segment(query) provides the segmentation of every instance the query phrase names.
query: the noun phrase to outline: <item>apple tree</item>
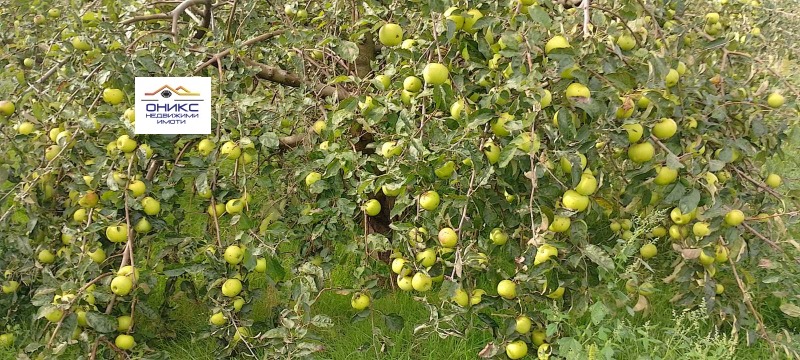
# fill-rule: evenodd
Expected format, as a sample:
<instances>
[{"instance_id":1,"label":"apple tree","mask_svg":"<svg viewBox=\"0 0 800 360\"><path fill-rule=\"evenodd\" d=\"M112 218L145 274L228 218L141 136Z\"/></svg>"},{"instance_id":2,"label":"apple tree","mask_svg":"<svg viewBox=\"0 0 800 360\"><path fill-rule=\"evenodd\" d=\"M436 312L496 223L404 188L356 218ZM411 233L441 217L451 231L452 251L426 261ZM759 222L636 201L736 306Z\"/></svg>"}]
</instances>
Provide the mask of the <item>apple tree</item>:
<instances>
[{"instance_id":1,"label":"apple tree","mask_svg":"<svg viewBox=\"0 0 800 360\"><path fill-rule=\"evenodd\" d=\"M416 325L415 331L460 337L472 327L492 330L496 338L477 355L484 357L589 357L562 324L563 318L598 312L644 317L653 311L648 300L655 292L676 289L671 301L679 307L703 306L719 323L749 342L766 341L776 350L795 351L788 341L765 325L761 310L776 303L787 317L798 317L797 246L786 233L798 218L795 185L764 165L769 158L783 155L783 143L797 122L797 79L788 72L796 62L791 5L743 1L394 1L254 2L195 0L153 2L99 1L66 7L11 0L2 8L0 129L5 143L0 149L0 269L3 346L29 332L19 352L32 356L57 356L161 358L160 349L149 346L165 332L171 293L187 293L208 306L211 318L203 337L219 341L225 356L304 357L325 349L310 333L333 324L329 317L311 311L320 294L329 290L350 297L355 320L371 317L370 302L388 291L411 291L431 309L431 321ZM213 130L209 136L135 135L134 78L147 76L210 76L213 83ZM257 322L252 314L269 297L275 318ZM348 286L331 286L331 273L348 270ZM389 326L403 326L402 314L380 314ZM603 348L600 353L612 359L615 349Z\"/></svg>"}]
</instances>

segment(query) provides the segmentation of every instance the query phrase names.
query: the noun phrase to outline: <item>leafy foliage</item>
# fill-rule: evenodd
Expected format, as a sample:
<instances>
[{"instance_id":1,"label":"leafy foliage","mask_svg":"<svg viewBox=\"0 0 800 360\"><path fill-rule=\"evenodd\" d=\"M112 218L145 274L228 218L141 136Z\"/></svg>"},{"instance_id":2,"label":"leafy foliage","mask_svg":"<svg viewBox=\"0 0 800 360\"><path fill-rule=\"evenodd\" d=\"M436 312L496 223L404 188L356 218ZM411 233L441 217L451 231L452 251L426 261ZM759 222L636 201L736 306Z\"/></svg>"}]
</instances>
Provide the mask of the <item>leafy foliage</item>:
<instances>
[{"instance_id":1,"label":"leafy foliage","mask_svg":"<svg viewBox=\"0 0 800 360\"><path fill-rule=\"evenodd\" d=\"M146 345L169 325L142 326L164 316L174 293L191 294L224 320L197 337L219 340L224 356L305 357L325 350L313 332L334 325L330 318L311 310L322 292L380 298L387 289L408 280L430 312L429 322L413 325L417 333L462 337L472 326L491 330L496 337L479 356L502 356L506 345L522 338L541 358L609 355L605 347L586 347L563 326L566 319L588 315L595 326L614 313L652 313L649 298L666 282L678 289L670 300L680 308L700 307L717 327L752 342L760 338L796 357L795 345L764 325L761 303L780 309L789 320L769 323L791 328L797 315L797 245L786 232L798 219L796 191L766 184L765 161L782 153L797 118L797 81L788 74L796 58L785 8L756 1L734 3L689 1L593 2L585 13L566 2L536 1L406 2L186 2L154 4L103 1L61 9L48 4L11 1L0 13L11 30L2 34L0 90L16 108L0 103L3 145L0 151L0 266L4 271L3 324L11 334L30 318L34 336L19 351L28 355L108 357L124 352L113 341L118 334L134 334L136 358L159 358L162 354ZM214 91L214 131L207 137L135 135L132 102L135 76L212 76ZM405 39L399 46L386 46L380 30L388 21L402 26ZM718 330L698 347L713 345L721 357L736 343ZM380 314L388 332L410 326L400 313ZM424 69L430 62L447 65L446 83L438 85ZM531 317L541 341L515 330L517 317ZM332 274L353 263L347 286L329 286ZM269 321L254 321L257 300L271 298ZM130 295L112 289L111 282L122 276L133 283ZM151 291L164 281L167 300L150 302ZM418 92L403 85L411 75L425 80ZM373 198L382 205L373 217L361 207ZM353 314L353 320L375 320L375 312L369 309ZM434 207L420 199L429 190L441 198ZM439 230L450 227L457 239L452 247ZM638 249L653 243L659 255L650 258ZM145 210L145 197L159 201L160 211ZM235 262L226 253L236 246L244 252ZM697 357L710 356L706 349L685 348ZM514 291L497 289L501 280L511 280ZM732 210L742 210L744 223L731 220ZM621 341L636 341L634 333L618 333ZM119 102L104 92L122 89ZM689 315L676 315L677 332ZM122 316L131 316L133 326L120 326ZM242 282L241 293L222 285Z\"/></svg>"}]
</instances>

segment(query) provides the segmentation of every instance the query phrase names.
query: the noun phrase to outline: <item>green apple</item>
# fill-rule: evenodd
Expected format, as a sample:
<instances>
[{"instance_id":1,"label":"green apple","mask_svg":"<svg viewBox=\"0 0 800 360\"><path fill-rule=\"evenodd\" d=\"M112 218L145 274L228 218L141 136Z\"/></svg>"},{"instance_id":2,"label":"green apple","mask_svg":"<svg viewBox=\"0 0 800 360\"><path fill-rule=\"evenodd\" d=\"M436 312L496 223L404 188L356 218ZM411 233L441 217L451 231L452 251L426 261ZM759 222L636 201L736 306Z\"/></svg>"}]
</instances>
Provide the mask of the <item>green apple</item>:
<instances>
[{"instance_id":1,"label":"green apple","mask_svg":"<svg viewBox=\"0 0 800 360\"><path fill-rule=\"evenodd\" d=\"M503 280L498 283L497 288L498 295L504 298L509 300L513 299L517 296L516 289L516 285L513 281L509 280Z\"/></svg>"},{"instance_id":2,"label":"green apple","mask_svg":"<svg viewBox=\"0 0 800 360\"><path fill-rule=\"evenodd\" d=\"M407 267L405 266L408 261L403 258L399 257L392 260L391 267L392 271L396 274L405 276L405 275L409 274L411 270Z\"/></svg>"},{"instance_id":3,"label":"green apple","mask_svg":"<svg viewBox=\"0 0 800 360\"><path fill-rule=\"evenodd\" d=\"M11 116L15 111L15 106L13 102L5 100L1 101L0 102L0 115L7 117Z\"/></svg>"},{"instance_id":4,"label":"green apple","mask_svg":"<svg viewBox=\"0 0 800 360\"><path fill-rule=\"evenodd\" d=\"M384 194L385 195L389 197L394 197L398 196L402 192L403 188L402 184L385 184L381 186L381 189Z\"/></svg>"},{"instance_id":5,"label":"green apple","mask_svg":"<svg viewBox=\"0 0 800 360\"><path fill-rule=\"evenodd\" d=\"M543 244L536 249L536 253L534 259L534 266L544 263L550 260L554 256L558 256L558 249L553 246L549 244Z\"/></svg>"},{"instance_id":6,"label":"green apple","mask_svg":"<svg viewBox=\"0 0 800 360\"><path fill-rule=\"evenodd\" d=\"M76 36L71 39L71 43L74 48L81 51L90 51L92 48L92 46L84 37L80 36ZM105 96L104 99L105 101Z\"/></svg>"},{"instance_id":7,"label":"green apple","mask_svg":"<svg viewBox=\"0 0 800 360\"><path fill-rule=\"evenodd\" d=\"M125 95L123 91L119 89L113 88L108 88L103 90L102 95L103 100L107 103L111 105L116 105L122 103L125 97Z\"/></svg>"},{"instance_id":8,"label":"green apple","mask_svg":"<svg viewBox=\"0 0 800 360\"><path fill-rule=\"evenodd\" d=\"M390 88L391 84L391 78L389 75L381 74L374 77L382 86L383 87L379 90L387 90Z\"/></svg>"},{"instance_id":9,"label":"green apple","mask_svg":"<svg viewBox=\"0 0 800 360\"><path fill-rule=\"evenodd\" d=\"M730 211L724 216L724 220L727 225L732 226L737 226L744 222L745 218L744 214L741 210L735 209Z\"/></svg>"},{"instance_id":10,"label":"green apple","mask_svg":"<svg viewBox=\"0 0 800 360\"><path fill-rule=\"evenodd\" d=\"M571 219L565 216L555 215L553 221L549 226L549 230L558 233L564 232L569 230L571 223Z\"/></svg>"},{"instance_id":11,"label":"green apple","mask_svg":"<svg viewBox=\"0 0 800 360\"><path fill-rule=\"evenodd\" d=\"M231 245L226 248L223 256L226 262L231 265L236 265L240 263L243 259L244 255L244 251L240 246L236 245Z\"/></svg>"},{"instance_id":12,"label":"green apple","mask_svg":"<svg viewBox=\"0 0 800 360\"><path fill-rule=\"evenodd\" d=\"M642 137L644 133L644 127L639 123L631 123L627 124L623 124L622 127L627 133L628 141L631 143L635 143L639 141Z\"/></svg>"},{"instance_id":13,"label":"green apple","mask_svg":"<svg viewBox=\"0 0 800 360\"><path fill-rule=\"evenodd\" d=\"M129 294L133 286L133 283L130 277L117 275L111 282L110 287L111 291L115 294L119 296L124 296Z\"/></svg>"},{"instance_id":14,"label":"green apple","mask_svg":"<svg viewBox=\"0 0 800 360\"><path fill-rule=\"evenodd\" d=\"M106 236L110 242L125 242L128 238L128 225L124 224L117 225L113 225L106 228Z\"/></svg>"},{"instance_id":15,"label":"green apple","mask_svg":"<svg viewBox=\"0 0 800 360\"><path fill-rule=\"evenodd\" d=\"M686 73L687 69L687 67L685 63L681 61L679 61L678 66L677 64L676 71L680 74L678 75L682 76Z\"/></svg>"},{"instance_id":16,"label":"green apple","mask_svg":"<svg viewBox=\"0 0 800 360\"><path fill-rule=\"evenodd\" d=\"M418 77L414 76L409 76L404 79L403 86L404 90L409 91L407 92L415 93L420 91L422 87L422 82Z\"/></svg>"},{"instance_id":17,"label":"green apple","mask_svg":"<svg viewBox=\"0 0 800 360\"><path fill-rule=\"evenodd\" d=\"M19 282L13 280L9 280L8 282L2 285L2 289L3 293L8 294L16 292L19 287Z\"/></svg>"},{"instance_id":18,"label":"green apple","mask_svg":"<svg viewBox=\"0 0 800 360\"><path fill-rule=\"evenodd\" d=\"M656 168L657 175L654 179L654 183L658 185L667 185L675 182L678 176L678 170L665 166L661 166Z\"/></svg>"},{"instance_id":19,"label":"green apple","mask_svg":"<svg viewBox=\"0 0 800 360\"><path fill-rule=\"evenodd\" d=\"M370 298L368 294L358 292L354 294L351 299L351 307L355 309L360 311L365 309L370 306Z\"/></svg>"},{"instance_id":20,"label":"green apple","mask_svg":"<svg viewBox=\"0 0 800 360\"><path fill-rule=\"evenodd\" d=\"M463 16L459 15L460 11L458 7L450 7L443 13L446 19L453 22L456 30L460 30L463 28L465 20Z\"/></svg>"},{"instance_id":21,"label":"green apple","mask_svg":"<svg viewBox=\"0 0 800 360\"><path fill-rule=\"evenodd\" d=\"M131 123L134 123L135 121L135 110L132 108L127 108L123 114L123 117Z\"/></svg>"},{"instance_id":22,"label":"green apple","mask_svg":"<svg viewBox=\"0 0 800 360\"><path fill-rule=\"evenodd\" d=\"M680 77L680 74L674 69L670 69L668 73L664 78L665 82L666 87L672 87L676 85L679 81Z\"/></svg>"},{"instance_id":23,"label":"green apple","mask_svg":"<svg viewBox=\"0 0 800 360\"><path fill-rule=\"evenodd\" d=\"M249 329L240 326L236 328L236 331L232 339L233 342L236 343L242 339L244 337L249 337L250 333Z\"/></svg>"},{"instance_id":24,"label":"green apple","mask_svg":"<svg viewBox=\"0 0 800 360\"><path fill-rule=\"evenodd\" d=\"M91 208L96 206L99 200L99 196L93 191L89 190L80 198L78 202L81 207L87 208Z\"/></svg>"},{"instance_id":25,"label":"green apple","mask_svg":"<svg viewBox=\"0 0 800 360\"><path fill-rule=\"evenodd\" d=\"M720 17L719 13L713 12L711 13L707 13L705 16L706 22L709 24L715 24L719 22L720 18Z\"/></svg>"},{"instance_id":26,"label":"green apple","mask_svg":"<svg viewBox=\"0 0 800 360\"><path fill-rule=\"evenodd\" d=\"M504 137L512 134L506 129L505 125L509 120L513 120L513 116L512 116L505 113L496 120L491 124L491 129L494 134L499 137ZM509 116L502 116L507 115Z\"/></svg>"},{"instance_id":27,"label":"green apple","mask_svg":"<svg viewBox=\"0 0 800 360\"><path fill-rule=\"evenodd\" d=\"M532 341L534 345L538 347L545 343L546 339L546 330L542 328L536 328L532 333Z\"/></svg>"},{"instance_id":28,"label":"green apple","mask_svg":"<svg viewBox=\"0 0 800 360\"><path fill-rule=\"evenodd\" d=\"M322 174L318 172L312 171L305 177L305 182L306 186L311 186L322 178Z\"/></svg>"},{"instance_id":29,"label":"green apple","mask_svg":"<svg viewBox=\"0 0 800 360\"><path fill-rule=\"evenodd\" d=\"M707 266L712 265L715 261L715 257L708 254L707 254L705 250L701 250L698 260L702 265Z\"/></svg>"},{"instance_id":30,"label":"green apple","mask_svg":"<svg viewBox=\"0 0 800 360\"><path fill-rule=\"evenodd\" d=\"M636 163L644 163L650 161L654 157L655 151L654 146L649 142L644 142L642 143L634 144L629 147L628 152L628 156L630 160Z\"/></svg>"},{"instance_id":31,"label":"green apple","mask_svg":"<svg viewBox=\"0 0 800 360\"><path fill-rule=\"evenodd\" d=\"M566 156L565 156L560 159L560 165L563 172L567 174L571 173L572 169L572 164ZM585 169L587 165L588 161L585 155L584 155L580 153L576 154L578 155L581 165L581 170Z\"/></svg>"},{"instance_id":32,"label":"green apple","mask_svg":"<svg viewBox=\"0 0 800 360\"><path fill-rule=\"evenodd\" d=\"M662 120L653 127L652 132L653 135L662 140L670 139L677 131L677 124L673 119L669 118L662 118Z\"/></svg>"},{"instance_id":33,"label":"green apple","mask_svg":"<svg viewBox=\"0 0 800 360\"><path fill-rule=\"evenodd\" d=\"M413 290L413 283L412 285L413 280L412 276L406 275L398 275L397 280L397 284L399 288L403 291L409 291Z\"/></svg>"},{"instance_id":34,"label":"green apple","mask_svg":"<svg viewBox=\"0 0 800 360\"><path fill-rule=\"evenodd\" d=\"M369 295L362 293L355 293L350 301L350 306L357 310L363 310L369 307L370 300Z\"/></svg>"},{"instance_id":35,"label":"green apple","mask_svg":"<svg viewBox=\"0 0 800 360\"><path fill-rule=\"evenodd\" d=\"M508 239L508 236L502 229L498 228L494 228L490 233L490 239L494 245L505 245Z\"/></svg>"},{"instance_id":36,"label":"green apple","mask_svg":"<svg viewBox=\"0 0 800 360\"><path fill-rule=\"evenodd\" d=\"M130 190L133 197L138 197L144 194L146 190L146 186L144 182L140 180L135 180L131 182L130 182L128 186L128 190Z\"/></svg>"},{"instance_id":37,"label":"green apple","mask_svg":"<svg viewBox=\"0 0 800 360\"><path fill-rule=\"evenodd\" d=\"M143 234L148 232L152 230L152 226L151 224L146 217L141 217L134 225L134 231L138 233Z\"/></svg>"},{"instance_id":38,"label":"green apple","mask_svg":"<svg viewBox=\"0 0 800 360\"><path fill-rule=\"evenodd\" d=\"M225 281L222 286L222 294L227 297L234 297L238 295L242 290L242 284L240 280L235 278L230 278Z\"/></svg>"},{"instance_id":39,"label":"green apple","mask_svg":"<svg viewBox=\"0 0 800 360\"><path fill-rule=\"evenodd\" d=\"M445 227L440 230L438 234L438 239L442 247L447 248L454 248L458 241L458 236L454 229L449 227Z\"/></svg>"},{"instance_id":40,"label":"green apple","mask_svg":"<svg viewBox=\"0 0 800 360\"><path fill-rule=\"evenodd\" d=\"M498 162L501 152L501 148L492 141L488 140L484 146L483 150L490 164L494 164Z\"/></svg>"},{"instance_id":41,"label":"green apple","mask_svg":"<svg viewBox=\"0 0 800 360\"><path fill-rule=\"evenodd\" d=\"M45 154L45 159L49 161L53 161L61 152L62 150L61 146L57 145L51 145L46 149Z\"/></svg>"},{"instance_id":42,"label":"green apple","mask_svg":"<svg viewBox=\"0 0 800 360\"><path fill-rule=\"evenodd\" d=\"M428 63L423 70L423 78L426 84L433 85L441 85L445 83L449 78L449 71L448 67L440 63Z\"/></svg>"},{"instance_id":43,"label":"green apple","mask_svg":"<svg viewBox=\"0 0 800 360\"><path fill-rule=\"evenodd\" d=\"M37 256L38 261L43 264L51 264L55 262L55 254L53 254L50 250L46 249L44 249L39 252Z\"/></svg>"},{"instance_id":44,"label":"green apple","mask_svg":"<svg viewBox=\"0 0 800 360\"><path fill-rule=\"evenodd\" d=\"M577 98L588 99L591 97L591 93L589 89L585 85L578 83L572 83L566 88L565 94L568 99Z\"/></svg>"},{"instance_id":45,"label":"green apple","mask_svg":"<svg viewBox=\"0 0 800 360\"><path fill-rule=\"evenodd\" d=\"M121 135L116 141L116 145L119 150L125 153L129 153L134 151L137 147L137 142L133 139L132 139L127 135Z\"/></svg>"},{"instance_id":46,"label":"green apple","mask_svg":"<svg viewBox=\"0 0 800 360\"><path fill-rule=\"evenodd\" d=\"M379 40L384 46L393 47L399 45L403 40L403 29L399 25L391 23L385 23L379 30Z\"/></svg>"},{"instance_id":47,"label":"green apple","mask_svg":"<svg viewBox=\"0 0 800 360\"><path fill-rule=\"evenodd\" d=\"M782 106L785 102L785 99L780 93L774 92L768 96L767 102L768 104L771 108L778 108Z\"/></svg>"},{"instance_id":48,"label":"green apple","mask_svg":"<svg viewBox=\"0 0 800 360\"><path fill-rule=\"evenodd\" d=\"M234 311L237 312L241 311L241 310L245 303L245 300L241 297L237 297L233 302Z\"/></svg>"},{"instance_id":49,"label":"green apple","mask_svg":"<svg viewBox=\"0 0 800 360\"><path fill-rule=\"evenodd\" d=\"M141 203L144 213L151 216L157 215L161 210L161 206L159 201L151 197L146 197L142 199Z\"/></svg>"},{"instance_id":50,"label":"green apple","mask_svg":"<svg viewBox=\"0 0 800 360\"><path fill-rule=\"evenodd\" d=\"M225 213L226 209L225 205L221 203L217 203L216 206L212 205L209 205L207 212L210 216L214 216L216 215L217 217L221 216Z\"/></svg>"},{"instance_id":51,"label":"green apple","mask_svg":"<svg viewBox=\"0 0 800 360\"><path fill-rule=\"evenodd\" d=\"M515 319L515 330L516 332L521 334L525 334L529 332L532 326L532 322L530 318L528 316L522 315Z\"/></svg>"},{"instance_id":52,"label":"green apple","mask_svg":"<svg viewBox=\"0 0 800 360\"><path fill-rule=\"evenodd\" d=\"M462 307L466 307L470 305L470 299L469 295L463 288L459 287L454 294L451 299L452 300Z\"/></svg>"},{"instance_id":53,"label":"green apple","mask_svg":"<svg viewBox=\"0 0 800 360\"><path fill-rule=\"evenodd\" d=\"M584 173L581 177L580 183L576 186L575 191L582 195L586 195L586 196L594 194L598 187L598 183L595 177L589 173Z\"/></svg>"},{"instance_id":54,"label":"green apple","mask_svg":"<svg viewBox=\"0 0 800 360\"><path fill-rule=\"evenodd\" d=\"M765 182L768 186L772 188L776 188L780 186L782 182L782 178L778 175L773 173L770 173L765 180Z\"/></svg>"},{"instance_id":55,"label":"green apple","mask_svg":"<svg viewBox=\"0 0 800 360\"><path fill-rule=\"evenodd\" d=\"M320 135L327 129L327 125L325 121L323 120L319 120L314 123L312 127L314 132L318 135Z\"/></svg>"},{"instance_id":56,"label":"green apple","mask_svg":"<svg viewBox=\"0 0 800 360\"><path fill-rule=\"evenodd\" d=\"M402 146L400 146L394 141L389 141L382 144L380 154L384 157L388 159L394 156L398 156L402 154L403 150Z\"/></svg>"},{"instance_id":57,"label":"green apple","mask_svg":"<svg viewBox=\"0 0 800 360\"><path fill-rule=\"evenodd\" d=\"M549 54L552 51L556 49L561 49L570 48L571 46L568 41L565 37L560 35L556 35L545 43L545 53Z\"/></svg>"},{"instance_id":58,"label":"green apple","mask_svg":"<svg viewBox=\"0 0 800 360\"><path fill-rule=\"evenodd\" d=\"M617 38L616 43L620 48L621 50L626 51L632 50L636 46L636 42L634 38L632 36L626 35L622 35Z\"/></svg>"},{"instance_id":59,"label":"green apple","mask_svg":"<svg viewBox=\"0 0 800 360\"><path fill-rule=\"evenodd\" d=\"M579 211L583 211L587 209L589 205L590 201L588 196L582 195L574 190L567 190L564 194L562 198L562 205L566 208L572 210Z\"/></svg>"},{"instance_id":60,"label":"green apple","mask_svg":"<svg viewBox=\"0 0 800 360\"><path fill-rule=\"evenodd\" d=\"M29 122L21 122L17 128L18 133L22 135L28 135L32 133L35 129L35 125Z\"/></svg>"},{"instance_id":61,"label":"green apple","mask_svg":"<svg viewBox=\"0 0 800 360\"><path fill-rule=\"evenodd\" d=\"M369 199L362 207L362 208L366 213L369 216L375 216L379 214L381 210L381 205L379 201L375 199Z\"/></svg>"},{"instance_id":62,"label":"green apple","mask_svg":"<svg viewBox=\"0 0 800 360\"><path fill-rule=\"evenodd\" d=\"M709 224L705 222L695 222L697 223L693 224L692 231L695 236L700 237L704 237L710 234Z\"/></svg>"},{"instance_id":63,"label":"green apple","mask_svg":"<svg viewBox=\"0 0 800 360\"><path fill-rule=\"evenodd\" d=\"M457 120L457 121L461 119L462 115L465 111L465 102L463 99L459 99L450 106L450 114L453 119Z\"/></svg>"},{"instance_id":64,"label":"green apple","mask_svg":"<svg viewBox=\"0 0 800 360\"><path fill-rule=\"evenodd\" d=\"M257 257L256 265L254 269L257 272L261 273L265 273L267 269L267 263L265 258L261 257L259 257L258 259Z\"/></svg>"},{"instance_id":65,"label":"green apple","mask_svg":"<svg viewBox=\"0 0 800 360\"><path fill-rule=\"evenodd\" d=\"M651 243L643 245L640 249L640 254L643 259L649 259L657 255L657 249L655 245Z\"/></svg>"},{"instance_id":66,"label":"green apple","mask_svg":"<svg viewBox=\"0 0 800 360\"><path fill-rule=\"evenodd\" d=\"M242 212L244 208L244 204L245 205L243 200L238 198L236 199L232 199L227 202L225 206L226 210L227 213L232 214L237 214Z\"/></svg>"},{"instance_id":67,"label":"green apple","mask_svg":"<svg viewBox=\"0 0 800 360\"><path fill-rule=\"evenodd\" d=\"M440 202L440 195L435 191L431 190L422 194L419 199L419 203L422 208L426 210L431 211L435 210L438 206Z\"/></svg>"},{"instance_id":68,"label":"green apple","mask_svg":"<svg viewBox=\"0 0 800 360\"><path fill-rule=\"evenodd\" d=\"M136 344L133 336L125 334L120 334L115 338L115 342L113 343L117 346L116 347L122 350L130 350L134 348L135 344Z\"/></svg>"},{"instance_id":69,"label":"green apple","mask_svg":"<svg viewBox=\"0 0 800 360\"><path fill-rule=\"evenodd\" d=\"M222 145L220 149L220 153L225 156L229 159L234 160L238 159L241 155L242 152L241 147L232 141L228 141Z\"/></svg>"},{"instance_id":70,"label":"green apple","mask_svg":"<svg viewBox=\"0 0 800 360\"><path fill-rule=\"evenodd\" d=\"M693 218L695 213L691 212L686 214L683 214L679 207L676 207L671 210L670 215L671 220L678 225L684 225L689 223Z\"/></svg>"},{"instance_id":71,"label":"green apple","mask_svg":"<svg viewBox=\"0 0 800 360\"><path fill-rule=\"evenodd\" d=\"M55 308L46 313L44 317L49 321L53 323L55 323L61 320L64 314L63 315L63 310L56 308Z\"/></svg>"},{"instance_id":72,"label":"green apple","mask_svg":"<svg viewBox=\"0 0 800 360\"><path fill-rule=\"evenodd\" d=\"M455 162L451 160L446 162L442 165L442 166L434 170L436 176L441 179L447 179L451 177L455 169Z\"/></svg>"},{"instance_id":73,"label":"green apple","mask_svg":"<svg viewBox=\"0 0 800 360\"><path fill-rule=\"evenodd\" d=\"M478 30L473 28L475 24L479 19L483 17L483 14L477 9L471 9L466 12L466 16L464 18L464 24L462 28L466 33L474 34Z\"/></svg>"},{"instance_id":74,"label":"green apple","mask_svg":"<svg viewBox=\"0 0 800 360\"><path fill-rule=\"evenodd\" d=\"M412 287L415 291L424 292L429 291L432 287L432 278L428 274L421 272L417 272L412 278Z\"/></svg>"},{"instance_id":75,"label":"green apple","mask_svg":"<svg viewBox=\"0 0 800 360\"><path fill-rule=\"evenodd\" d=\"M227 318L222 313L218 312L213 314L210 318L209 322L214 325L219 326L221 326L227 323Z\"/></svg>"},{"instance_id":76,"label":"green apple","mask_svg":"<svg viewBox=\"0 0 800 360\"><path fill-rule=\"evenodd\" d=\"M93 262L94 262L98 264L102 263L106 258L106 254L103 248L102 247L98 247L95 251L91 252L87 252L87 254Z\"/></svg>"},{"instance_id":77,"label":"green apple","mask_svg":"<svg viewBox=\"0 0 800 360\"><path fill-rule=\"evenodd\" d=\"M416 261L425 268L430 267L434 265L436 261L437 257L435 249L428 248L420 252L416 256Z\"/></svg>"},{"instance_id":78,"label":"green apple","mask_svg":"<svg viewBox=\"0 0 800 360\"><path fill-rule=\"evenodd\" d=\"M215 144L212 140L208 139L203 139L198 143L197 148L199 153L204 156L208 156L215 148Z\"/></svg>"}]
</instances>

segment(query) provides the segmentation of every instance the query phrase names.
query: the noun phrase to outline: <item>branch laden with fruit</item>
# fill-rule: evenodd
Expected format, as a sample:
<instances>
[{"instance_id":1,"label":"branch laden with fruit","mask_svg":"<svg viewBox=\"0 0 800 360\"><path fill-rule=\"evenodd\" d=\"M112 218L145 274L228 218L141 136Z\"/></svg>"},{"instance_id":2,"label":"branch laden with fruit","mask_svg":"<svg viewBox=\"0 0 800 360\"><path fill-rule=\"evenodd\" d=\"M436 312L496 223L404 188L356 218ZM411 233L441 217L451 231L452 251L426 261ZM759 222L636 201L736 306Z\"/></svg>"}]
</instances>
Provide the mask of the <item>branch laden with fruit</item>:
<instances>
[{"instance_id":1,"label":"branch laden with fruit","mask_svg":"<svg viewBox=\"0 0 800 360\"><path fill-rule=\"evenodd\" d=\"M3 33L0 121L4 146L0 151L0 268L4 270L0 346L13 346L23 327L33 330L21 352L45 358L80 352L91 358L161 356L147 345L169 328L154 319L169 317L170 303L182 294L209 306L209 330L200 337L219 340L224 356L302 357L325 350L309 333L332 325L331 318L311 310L325 290L351 296L355 320L382 316L389 327L403 326L400 315L373 312L371 302L392 289L413 292L437 314L414 331L461 336L472 327L492 330L495 338L478 356L520 358L535 351L540 359L566 355L569 333L559 319L582 316L597 302L618 315L648 316L651 296L669 285L677 307L705 306L721 326L787 351L796 351L765 324L759 305L778 299L786 316L800 316L792 298L800 289L793 280L778 291L765 291L769 280L779 276L797 279L797 251L784 230L798 221L797 205L780 176L763 168L797 124L797 79L788 75L795 55L788 32L759 30L764 23L791 24L776 5L751 2L469 1L391 2L218 2L189 0L150 4L101 2L63 10L14 1L0 15L12 30ZM134 135L133 81L136 76L212 76L214 91L214 128L209 137ZM254 314L268 297L273 319L256 321ZM332 284L333 273L348 270L346 283Z\"/></svg>"}]
</instances>

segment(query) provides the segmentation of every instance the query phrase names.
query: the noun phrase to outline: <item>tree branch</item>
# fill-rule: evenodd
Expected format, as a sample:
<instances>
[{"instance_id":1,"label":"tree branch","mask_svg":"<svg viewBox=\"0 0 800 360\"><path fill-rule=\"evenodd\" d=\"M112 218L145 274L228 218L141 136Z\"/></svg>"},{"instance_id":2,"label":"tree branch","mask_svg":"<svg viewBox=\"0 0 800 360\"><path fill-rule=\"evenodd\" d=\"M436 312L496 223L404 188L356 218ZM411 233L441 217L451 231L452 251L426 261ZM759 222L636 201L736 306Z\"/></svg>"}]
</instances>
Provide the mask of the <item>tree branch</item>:
<instances>
[{"instance_id":1,"label":"tree branch","mask_svg":"<svg viewBox=\"0 0 800 360\"><path fill-rule=\"evenodd\" d=\"M214 55L208 60L197 67L193 72L193 74L196 74L202 70L226 56L230 54L235 48L229 48ZM242 47L250 46L251 45L271 38L282 34L286 31L282 30L278 30L259 35L259 36L249 39L242 43Z\"/></svg>"},{"instance_id":2,"label":"tree branch","mask_svg":"<svg viewBox=\"0 0 800 360\"><path fill-rule=\"evenodd\" d=\"M241 58L247 65L259 68L259 72L255 75L260 79L269 81L292 87L300 87L304 85L313 86L315 93L324 97L335 96L339 101L350 96L349 92L343 88L319 83L312 85L296 75L279 68L262 64L246 57Z\"/></svg>"}]
</instances>

